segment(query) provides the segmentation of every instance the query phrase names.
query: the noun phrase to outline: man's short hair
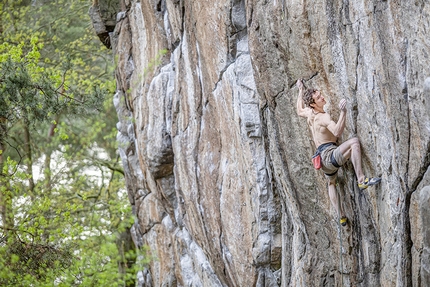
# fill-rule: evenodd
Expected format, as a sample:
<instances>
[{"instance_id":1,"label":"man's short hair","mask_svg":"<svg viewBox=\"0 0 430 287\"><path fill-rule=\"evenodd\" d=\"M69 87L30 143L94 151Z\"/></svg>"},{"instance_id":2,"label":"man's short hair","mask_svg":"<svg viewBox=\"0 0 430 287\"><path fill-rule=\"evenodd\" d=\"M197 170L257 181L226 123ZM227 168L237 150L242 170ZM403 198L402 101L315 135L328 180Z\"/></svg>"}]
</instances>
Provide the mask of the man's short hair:
<instances>
[{"instance_id":1,"label":"man's short hair","mask_svg":"<svg viewBox=\"0 0 430 287\"><path fill-rule=\"evenodd\" d=\"M313 93L317 91L316 89L312 88L308 88L303 95L303 101L306 106L312 108L310 105L315 103L315 102L312 96L313 96Z\"/></svg>"}]
</instances>

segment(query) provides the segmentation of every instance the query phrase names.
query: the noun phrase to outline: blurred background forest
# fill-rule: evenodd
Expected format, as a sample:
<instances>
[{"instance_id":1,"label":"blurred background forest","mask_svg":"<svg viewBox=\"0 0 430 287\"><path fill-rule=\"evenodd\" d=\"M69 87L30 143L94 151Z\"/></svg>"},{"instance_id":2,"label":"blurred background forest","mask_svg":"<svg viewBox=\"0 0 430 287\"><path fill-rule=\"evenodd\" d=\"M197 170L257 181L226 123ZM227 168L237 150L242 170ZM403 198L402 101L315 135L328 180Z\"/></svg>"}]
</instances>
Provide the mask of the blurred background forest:
<instances>
[{"instance_id":1,"label":"blurred background forest","mask_svg":"<svg viewBox=\"0 0 430 287\"><path fill-rule=\"evenodd\" d=\"M137 255L128 229L134 221L125 189L121 164L117 153L116 132L117 115L111 101L115 90L114 65L110 50L106 49L94 33L88 13L91 4L90 0L22 0L3 0L0 4L0 222L0 286L135 286L136 269L144 262L136 263Z\"/></svg>"}]
</instances>

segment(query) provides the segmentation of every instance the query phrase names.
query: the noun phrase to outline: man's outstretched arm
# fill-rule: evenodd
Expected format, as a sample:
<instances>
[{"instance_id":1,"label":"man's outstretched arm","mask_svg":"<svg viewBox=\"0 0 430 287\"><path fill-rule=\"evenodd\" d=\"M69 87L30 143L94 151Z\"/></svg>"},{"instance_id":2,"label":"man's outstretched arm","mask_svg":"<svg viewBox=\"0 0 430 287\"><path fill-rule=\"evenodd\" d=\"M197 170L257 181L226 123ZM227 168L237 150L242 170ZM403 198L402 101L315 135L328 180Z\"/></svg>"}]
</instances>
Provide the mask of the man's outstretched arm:
<instances>
[{"instance_id":1,"label":"man's outstretched arm","mask_svg":"<svg viewBox=\"0 0 430 287\"><path fill-rule=\"evenodd\" d=\"M299 89L299 92L297 100L297 114L302 117L307 117L308 113L308 108L305 107L303 100L304 87L302 82L303 81L299 79L296 84Z\"/></svg>"}]
</instances>

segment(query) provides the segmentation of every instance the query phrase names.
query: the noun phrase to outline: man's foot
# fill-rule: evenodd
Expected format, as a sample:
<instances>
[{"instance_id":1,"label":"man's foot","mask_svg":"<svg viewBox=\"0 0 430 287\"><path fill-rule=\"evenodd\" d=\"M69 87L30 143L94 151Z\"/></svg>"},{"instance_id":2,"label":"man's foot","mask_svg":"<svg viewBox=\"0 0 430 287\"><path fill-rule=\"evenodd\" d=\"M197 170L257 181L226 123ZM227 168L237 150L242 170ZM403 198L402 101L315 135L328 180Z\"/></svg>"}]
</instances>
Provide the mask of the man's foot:
<instances>
[{"instance_id":1,"label":"man's foot","mask_svg":"<svg viewBox=\"0 0 430 287\"><path fill-rule=\"evenodd\" d=\"M362 183L358 183L360 190L363 190L369 187L370 186L378 184L381 180L381 178L376 177L372 178L368 178L366 177L364 181Z\"/></svg>"},{"instance_id":2,"label":"man's foot","mask_svg":"<svg viewBox=\"0 0 430 287\"><path fill-rule=\"evenodd\" d=\"M348 219L347 221L347 217L343 216L340 220L340 224L343 226L346 226Z\"/></svg>"}]
</instances>

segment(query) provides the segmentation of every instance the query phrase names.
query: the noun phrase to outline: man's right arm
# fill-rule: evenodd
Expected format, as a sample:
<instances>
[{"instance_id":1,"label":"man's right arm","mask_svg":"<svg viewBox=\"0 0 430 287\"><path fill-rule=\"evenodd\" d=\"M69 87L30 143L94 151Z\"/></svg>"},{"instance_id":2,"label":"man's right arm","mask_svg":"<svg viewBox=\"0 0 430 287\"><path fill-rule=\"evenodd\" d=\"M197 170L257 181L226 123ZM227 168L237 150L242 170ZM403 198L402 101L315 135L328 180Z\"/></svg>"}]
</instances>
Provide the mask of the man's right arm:
<instances>
[{"instance_id":1,"label":"man's right arm","mask_svg":"<svg viewBox=\"0 0 430 287\"><path fill-rule=\"evenodd\" d=\"M299 94L297 100L297 114L302 117L306 117L308 116L309 108L306 108L304 104L303 99L304 87L302 81L299 79L296 84L299 89Z\"/></svg>"}]
</instances>

